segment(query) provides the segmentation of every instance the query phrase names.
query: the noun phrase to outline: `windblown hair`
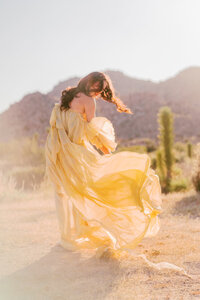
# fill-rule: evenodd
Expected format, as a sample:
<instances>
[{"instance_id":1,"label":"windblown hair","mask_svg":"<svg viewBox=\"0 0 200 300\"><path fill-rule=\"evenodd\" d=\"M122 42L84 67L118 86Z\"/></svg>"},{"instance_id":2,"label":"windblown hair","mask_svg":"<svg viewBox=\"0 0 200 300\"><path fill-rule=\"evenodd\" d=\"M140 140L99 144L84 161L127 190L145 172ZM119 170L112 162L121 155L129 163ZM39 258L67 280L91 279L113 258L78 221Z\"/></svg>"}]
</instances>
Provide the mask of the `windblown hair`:
<instances>
[{"instance_id":1,"label":"windblown hair","mask_svg":"<svg viewBox=\"0 0 200 300\"><path fill-rule=\"evenodd\" d=\"M124 112L126 113L133 114L133 113L120 99L115 97L115 94L113 86L109 76L101 72L92 72L83 78L79 81L77 86L73 87L69 87L62 91L61 100L60 98L61 104L61 110L67 110L71 107L69 105L73 98L77 96L78 93L81 92L88 96L93 92L100 93L100 97L104 100L111 103L115 104L118 112ZM95 89L91 87L96 83L98 83ZM108 83L104 89L104 82Z\"/></svg>"}]
</instances>

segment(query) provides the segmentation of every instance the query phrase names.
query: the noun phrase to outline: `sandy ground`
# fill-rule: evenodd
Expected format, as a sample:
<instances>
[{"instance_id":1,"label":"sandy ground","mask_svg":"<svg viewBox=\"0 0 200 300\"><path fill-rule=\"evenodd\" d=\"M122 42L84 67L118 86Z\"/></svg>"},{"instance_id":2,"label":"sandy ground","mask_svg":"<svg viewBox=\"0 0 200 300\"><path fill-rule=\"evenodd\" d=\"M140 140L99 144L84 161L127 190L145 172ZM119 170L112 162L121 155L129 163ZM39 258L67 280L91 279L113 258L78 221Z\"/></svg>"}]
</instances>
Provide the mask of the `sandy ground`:
<instances>
[{"instance_id":1,"label":"sandy ground","mask_svg":"<svg viewBox=\"0 0 200 300\"><path fill-rule=\"evenodd\" d=\"M40 191L32 194L25 194L8 199L1 199L0 207L0 300L10 299L21 300L37 299L48 300L73 300L78 299L82 300L101 299L111 300L132 299L200 299L200 281L196 279L191 279L180 273L167 270L158 271L146 265L142 259L136 258L123 252L119 257L108 260L97 259L92 251L73 252L67 251L59 245L59 231L55 211L54 200L51 192L44 192ZM192 191L184 194L172 194L168 196L163 195L163 205L164 211L160 217L161 227L159 234L154 238L144 240L134 251L138 254L145 254L148 259L154 262L167 261L184 268L191 274L200 274L200 197Z\"/></svg>"}]
</instances>

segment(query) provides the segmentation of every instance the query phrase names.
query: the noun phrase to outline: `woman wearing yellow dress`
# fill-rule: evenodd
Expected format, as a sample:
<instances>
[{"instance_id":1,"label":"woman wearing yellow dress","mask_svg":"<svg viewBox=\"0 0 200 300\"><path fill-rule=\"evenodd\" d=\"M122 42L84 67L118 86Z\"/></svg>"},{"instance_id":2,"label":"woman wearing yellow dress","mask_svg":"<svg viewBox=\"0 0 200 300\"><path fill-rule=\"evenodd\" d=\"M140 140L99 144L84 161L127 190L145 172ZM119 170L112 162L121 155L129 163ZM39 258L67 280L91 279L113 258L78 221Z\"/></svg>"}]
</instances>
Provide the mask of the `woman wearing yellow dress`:
<instances>
[{"instance_id":1,"label":"woman wearing yellow dress","mask_svg":"<svg viewBox=\"0 0 200 300\"><path fill-rule=\"evenodd\" d=\"M113 251L131 249L135 248L144 237L155 235L159 229L158 215L161 211L161 190L158 176L150 166L150 157L146 154L127 151L113 153L117 146L113 124L106 117L95 117L96 101L107 101L116 106L118 112L132 114L131 110L119 99L115 97L114 92L110 78L106 74L99 72L93 72L80 80L76 87L68 87L62 93L60 103L55 103L50 119L50 128L45 145L46 165L46 172L55 189L56 208L61 237L60 242L65 249L76 249L87 248L99 250L108 247Z\"/></svg>"}]
</instances>

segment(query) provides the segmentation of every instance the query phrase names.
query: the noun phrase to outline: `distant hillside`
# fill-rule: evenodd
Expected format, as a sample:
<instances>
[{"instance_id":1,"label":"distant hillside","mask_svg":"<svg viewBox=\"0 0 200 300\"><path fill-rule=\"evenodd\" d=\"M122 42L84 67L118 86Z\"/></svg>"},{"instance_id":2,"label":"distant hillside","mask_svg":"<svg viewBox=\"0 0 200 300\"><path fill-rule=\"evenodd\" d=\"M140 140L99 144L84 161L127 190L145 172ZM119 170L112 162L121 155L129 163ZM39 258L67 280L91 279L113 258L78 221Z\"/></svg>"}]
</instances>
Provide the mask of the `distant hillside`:
<instances>
[{"instance_id":1,"label":"distant hillside","mask_svg":"<svg viewBox=\"0 0 200 300\"><path fill-rule=\"evenodd\" d=\"M200 67L190 67L180 72L170 79L157 83L150 81L132 78L119 71L115 71L109 70L105 71L111 78L117 94L134 113L133 115L117 112L115 106L99 99L97 101L97 116L104 116L110 119L115 128L117 140L126 140L144 138L149 138L157 140L158 131L157 126L157 114L160 107L167 105L171 107L175 115L175 132L176 140L180 140L189 139L195 142L200 140L199 120L200 110ZM59 101L61 91L67 87L76 85L80 78L75 77L58 83L49 93L45 94L38 92L26 95L18 102L10 106L8 110L0 114L0 141L4 141L25 136L30 136L37 132L39 133L42 141L44 142L47 134L46 128L49 126L49 117L54 103Z\"/></svg>"}]
</instances>

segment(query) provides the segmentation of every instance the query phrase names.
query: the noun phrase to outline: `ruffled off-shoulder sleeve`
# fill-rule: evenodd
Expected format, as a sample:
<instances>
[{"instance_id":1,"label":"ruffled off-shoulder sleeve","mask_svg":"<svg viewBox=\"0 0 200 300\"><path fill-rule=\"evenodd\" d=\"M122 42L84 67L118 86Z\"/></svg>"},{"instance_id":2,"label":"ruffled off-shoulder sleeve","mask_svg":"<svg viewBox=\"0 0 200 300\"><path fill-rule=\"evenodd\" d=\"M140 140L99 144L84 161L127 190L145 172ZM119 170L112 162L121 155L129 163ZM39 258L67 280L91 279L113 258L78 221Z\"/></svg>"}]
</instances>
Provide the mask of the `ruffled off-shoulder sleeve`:
<instances>
[{"instance_id":1,"label":"ruffled off-shoulder sleeve","mask_svg":"<svg viewBox=\"0 0 200 300\"><path fill-rule=\"evenodd\" d=\"M85 121L85 134L88 140L99 149L103 146L105 147L111 151L115 151L117 144L115 141L115 132L112 124L107 118L103 117L95 117L89 122Z\"/></svg>"}]
</instances>

